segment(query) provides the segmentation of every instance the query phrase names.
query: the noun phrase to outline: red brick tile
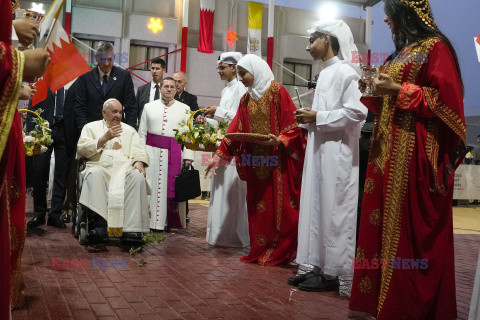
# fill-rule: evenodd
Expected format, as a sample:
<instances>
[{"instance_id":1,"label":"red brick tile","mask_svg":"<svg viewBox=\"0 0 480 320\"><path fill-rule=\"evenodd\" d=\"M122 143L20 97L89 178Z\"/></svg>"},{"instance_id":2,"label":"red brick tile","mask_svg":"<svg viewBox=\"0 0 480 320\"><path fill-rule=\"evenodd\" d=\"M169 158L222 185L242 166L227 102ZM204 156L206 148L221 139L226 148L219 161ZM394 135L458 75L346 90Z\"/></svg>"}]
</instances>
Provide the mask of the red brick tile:
<instances>
[{"instance_id":1,"label":"red brick tile","mask_svg":"<svg viewBox=\"0 0 480 320\"><path fill-rule=\"evenodd\" d=\"M142 301L143 302L135 302L131 303L132 308L139 314L141 315L144 314L150 314L155 313L154 309L150 307L147 303Z\"/></svg>"},{"instance_id":2,"label":"red brick tile","mask_svg":"<svg viewBox=\"0 0 480 320\"><path fill-rule=\"evenodd\" d=\"M100 287L99 289L102 294L105 298L114 297L120 297L121 295L119 291L115 288L109 287Z\"/></svg>"},{"instance_id":3,"label":"red brick tile","mask_svg":"<svg viewBox=\"0 0 480 320\"><path fill-rule=\"evenodd\" d=\"M97 317L102 316L110 316L115 313L114 312L112 308L106 303L103 303L99 304L91 304L91 307L94 313Z\"/></svg>"},{"instance_id":4,"label":"red brick tile","mask_svg":"<svg viewBox=\"0 0 480 320\"><path fill-rule=\"evenodd\" d=\"M127 320L138 319L139 317L138 313L135 310L131 309L116 309L115 312L119 319L123 320Z\"/></svg>"},{"instance_id":5,"label":"red brick tile","mask_svg":"<svg viewBox=\"0 0 480 320\"><path fill-rule=\"evenodd\" d=\"M129 303L121 296L117 296L119 297L110 297L106 298L106 299L110 306L114 309L127 309L131 307Z\"/></svg>"},{"instance_id":6,"label":"red brick tile","mask_svg":"<svg viewBox=\"0 0 480 320\"><path fill-rule=\"evenodd\" d=\"M75 310L72 312L75 320L93 320L97 319L91 310Z\"/></svg>"}]
</instances>

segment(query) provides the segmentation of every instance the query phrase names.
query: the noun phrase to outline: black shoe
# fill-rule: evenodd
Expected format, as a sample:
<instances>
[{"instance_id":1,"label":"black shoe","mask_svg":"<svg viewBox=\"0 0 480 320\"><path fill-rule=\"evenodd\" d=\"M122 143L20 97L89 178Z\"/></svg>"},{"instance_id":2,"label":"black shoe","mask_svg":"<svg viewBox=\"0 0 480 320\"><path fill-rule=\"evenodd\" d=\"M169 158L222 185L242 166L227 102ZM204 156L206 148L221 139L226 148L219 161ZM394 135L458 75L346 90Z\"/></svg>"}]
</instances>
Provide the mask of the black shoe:
<instances>
[{"instance_id":1,"label":"black shoe","mask_svg":"<svg viewBox=\"0 0 480 320\"><path fill-rule=\"evenodd\" d=\"M305 273L297 275L286 280L289 285L297 286L301 283L305 281L310 278L311 278L312 275L314 275L312 271Z\"/></svg>"},{"instance_id":2,"label":"black shoe","mask_svg":"<svg viewBox=\"0 0 480 320\"><path fill-rule=\"evenodd\" d=\"M47 221L47 226L51 226L57 228L66 228L66 226L64 222L59 218L53 217L49 217Z\"/></svg>"},{"instance_id":3,"label":"black shoe","mask_svg":"<svg viewBox=\"0 0 480 320\"><path fill-rule=\"evenodd\" d=\"M142 233L140 232L124 232L122 235L121 240L122 244L126 244L133 245L141 246L145 244L145 243L143 240Z\"/></svg>"},{"instance_id":4,"label":"black shoe","mask_svg":"<svg viewBox=\"0 0 480 320\"><path fill-rule=\"evenodd\" d=\"M107 232L105 228L99 227L97 228L95 228L89 231L89 233L87 237L88 240L94 242L100 242L104 241L107 237Z\"/></svg>"},{"instance_id":5,"label":"black shoe","mask_svg":"<svg viewBox=\"0 0 480 320\"><path fill-rule=\"evenodd\" d=\"M186 222L189 223L190 222L190 218L188 217L186 217Z\"/></svg>"},{"instance_id":6,"label":"black shoe","mask_svg":"<svg viewBox=\"0 0 480 320\"><path fill-rule=\"evenodd\" d=\"M339 291L339 282L338 277L332 280L328 280L321 274L315 274L307 280L299 284L298 288L303 291L315 292L334 291Z\"/></svg>"},{"instance_id":7,"label":"black shoe","mask_svg":"<svg viewBox=\"0 0 480 320\"><path fill-rule=\"evenodd\" d=\"M35 215L27 224L27 228L35 228L45 224L45 216Z\"/></svg>"}]
</instances>

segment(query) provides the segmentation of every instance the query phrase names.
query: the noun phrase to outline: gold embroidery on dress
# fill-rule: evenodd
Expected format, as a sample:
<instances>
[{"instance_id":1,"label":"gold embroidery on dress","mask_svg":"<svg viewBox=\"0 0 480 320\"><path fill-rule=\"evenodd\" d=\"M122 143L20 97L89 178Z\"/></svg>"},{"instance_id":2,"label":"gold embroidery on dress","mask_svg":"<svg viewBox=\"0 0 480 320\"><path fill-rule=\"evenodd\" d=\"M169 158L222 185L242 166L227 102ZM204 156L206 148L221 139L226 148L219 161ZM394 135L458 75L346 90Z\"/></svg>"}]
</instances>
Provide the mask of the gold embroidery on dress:
<instances>
[{"instance_id":1,"label":"gold embroidery on dress","mask_svg":"<svg viewBox=\"0 0 480 320\"><path fill-rule=\"evenodd\" d=\"M21 191L17 180L15 177L12 179L11 192L11 198L14 200L18 199L20 197L21 193Z\"/></svg>"},{"instance_id":2,"label":"gold embroidery on dress","mask_svg":"<svg viewBox=\"0 0 480 320\"><path fill-rule=\"evenodd\" d=\"M415 132L415 124L416 118L414 113L402 110L397 110L398 114L397 120L397 128L394 139L395 143L392 150L396 157L391 157L390 161L387 184L385 194L383 220L381 258L389 261L396 256L400 234L402 206L408 185L408 181L409 167L416 139ZM390 267L381 269L381 284L377 312L379 313L387 296L393 271Z\"/></svg>"},{"instance_id":3,"label":"gold embroidery on dress","mask_svg":"<svg viewBox=\"0 0 480 320\"><path fill-rule=\"evenodd\" d=\"M373 178L367 178L365 182L364 188L364 192L367 193L373 193L373 192L375 188L375 184Z\"/></svg>"},{"instance_id":4,"label":"gold embroidery on dress","mask_svg":"<svg viewBox=\"0 0 480 320\"><path fill-rule=\"evenodd\" d=\"M262 213L266 211L266 202L262 200L258 202L256 208L257 212L258 212Z\"/></svg>"},{"instance_id":5,"label":"gold embroidery on dress","mask_svg":"<svg viewBox=\"0 0 480 320\"><path fill-rule=\"evenodd\" d=\"M241 120L240 118L237 122L237 126L239 131L242 131L243 129L243 125Z\"/></svg>"},{"instance_id":6,"label":"gold embroidery on dress","mask_svg":"<svg viewBox=\"0 0 480 320\"><path fill-rule=\"evenodd\" d=\"M380 226L382 220L381 216L381 212L380 209L376 209L372 211L369 216L369 221L372 225L376 226Z\"/></svg>"},{"instance_id":7,"label":"gold embroidery on dress","mask_svg":"<svg viewBox=\"0 0 480 320\"><path fill-rule=\"evenodd\" d=\"M293 209L297 209L298 207L297 201L296 201L295 197L291 196L290 197L290 204Z\"/></svg>"},{"instance_id":8,"label":"gold embroidery on dress","mask_svg":"<svg viewBox=\"0 0 480 320\"><path fill-rule=\"evenodd\" d=\"M266 236L262 234L259 234L256 239L256 241L257 245L261 246L265 246L266 242Z\"/></svg>"},{"instance_id":9,"label":"gold embroidery on dress","mask_svg":"<svg viewBox=\"0 0 480 320\"><path fill-rule=\"evenodd\" d=\"M361 248L362 247L357 247L356 256L358 258L362 259L366 259L366 256L365 249Z\"/></svg>"},{"instance_id":10,"label":"gold embroidery on dress","mask_svg":"<svg viewBox=\"0 0 480 320\"><path fill-rule=\"evenodd\" d=\"M372 284L370 279L368 276L364 276L359 283L359 291L364 294L368 294L371 292L372 288Z\"/></svg>"}]
</instances>

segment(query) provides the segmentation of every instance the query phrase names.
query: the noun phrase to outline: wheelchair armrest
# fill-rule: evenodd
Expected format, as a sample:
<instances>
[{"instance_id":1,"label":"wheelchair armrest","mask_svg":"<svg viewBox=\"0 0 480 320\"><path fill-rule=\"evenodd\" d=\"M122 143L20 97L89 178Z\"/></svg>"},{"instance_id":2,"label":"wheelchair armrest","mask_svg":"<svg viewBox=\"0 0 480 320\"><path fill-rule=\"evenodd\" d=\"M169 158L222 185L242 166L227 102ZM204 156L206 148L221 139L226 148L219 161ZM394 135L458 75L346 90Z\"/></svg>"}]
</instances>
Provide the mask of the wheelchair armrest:
<instances>
[{"instance_id":1,"label":"wheelchair armrest","mask_svg":"<svg viewBox=\"0 0 480 320\"><path fill-rule=\"evenodd\" d=\"M81 171L85 170L88 159L86 158L82 158L78 160L78 172L83 172Z\"/></svg>"}]
</instances>

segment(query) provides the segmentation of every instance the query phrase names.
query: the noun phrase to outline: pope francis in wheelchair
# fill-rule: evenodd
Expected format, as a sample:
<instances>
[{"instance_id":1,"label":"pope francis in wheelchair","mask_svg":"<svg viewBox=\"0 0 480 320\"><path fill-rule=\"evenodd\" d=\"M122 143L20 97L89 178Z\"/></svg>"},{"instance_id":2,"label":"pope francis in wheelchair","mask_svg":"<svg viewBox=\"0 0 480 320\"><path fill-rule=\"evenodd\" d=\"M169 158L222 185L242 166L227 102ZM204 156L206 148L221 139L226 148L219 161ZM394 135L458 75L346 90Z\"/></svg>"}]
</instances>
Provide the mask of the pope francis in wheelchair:
<instances>
[{"instance_id":1,"label":"pope francis in wheelchair","mask_svg":"<svg viewBox=\"0 0 480 320\"><path fill-rule=\"evenodd\" d=\"M122 241L142 244L142 233L150 232L149 225L150 221L147 196L151 191L145 178L145 169L149 163L149 158L138 134L133 127L121 122L122 116L122 105L117 99L108 99L103 106L102 114L104 119L86 124L83 128L77 146L77 159L86 159L85 169L79 174L82 180L81 193L79 199L80 204L90 209L89 220L82 217L77 217L77 222L86 234L80 238L81 242L101 242L108 237L121 237Z\"/></svg>"}]
</instances>

